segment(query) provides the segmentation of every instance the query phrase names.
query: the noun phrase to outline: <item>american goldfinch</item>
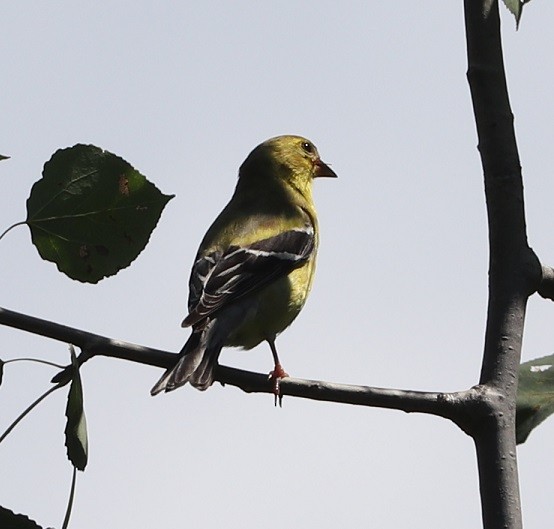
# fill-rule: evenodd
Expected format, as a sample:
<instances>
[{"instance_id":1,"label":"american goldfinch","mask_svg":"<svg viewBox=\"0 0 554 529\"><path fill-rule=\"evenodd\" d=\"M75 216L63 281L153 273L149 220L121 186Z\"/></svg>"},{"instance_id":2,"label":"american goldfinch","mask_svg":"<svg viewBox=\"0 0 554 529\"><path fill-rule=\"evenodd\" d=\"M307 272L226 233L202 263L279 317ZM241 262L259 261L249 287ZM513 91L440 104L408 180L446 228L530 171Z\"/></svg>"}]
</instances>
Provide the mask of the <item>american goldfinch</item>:
<instances>
[{"instance_id":1,"label":"american goldfinch","mask_svg":"<svg viewBox=\"0 0 554 529\"><path fill-rule=\"evenodd\" d=\"M305 303L313 281L318 240L318 224L312 196L312 180L317 177L336 177L335 172L322 161L314 144L303 137L286 135L269 139L255 148L241 165L235 191L230 201L210 227L201 243L192 270L189 283L188 314L182 323L183 327L192 327L192 333L180 353L176 365L167 370L151 391L152 395L173 390L189 382L201 391L206 389L214 382L214 371L222 348L228 346L250 349L267 340L272 351L275 367L272 376L276 381L286 374L280 364L275 345L276 337L293 322Z\"/></svg>"}]
</instances>

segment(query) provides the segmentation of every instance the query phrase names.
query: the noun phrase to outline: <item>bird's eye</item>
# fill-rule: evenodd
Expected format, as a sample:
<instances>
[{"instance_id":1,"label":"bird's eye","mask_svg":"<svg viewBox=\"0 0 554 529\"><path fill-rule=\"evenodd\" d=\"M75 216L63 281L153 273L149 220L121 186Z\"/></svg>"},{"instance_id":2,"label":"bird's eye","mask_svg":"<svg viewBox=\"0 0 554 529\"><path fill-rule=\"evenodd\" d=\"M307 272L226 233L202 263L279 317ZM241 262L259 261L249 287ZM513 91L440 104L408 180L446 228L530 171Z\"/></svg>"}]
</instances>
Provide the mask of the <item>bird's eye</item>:
<instances>
[{"instance_id":1,"label":"bird's eye","mask_svg":"<svg viewBox=\"0 0 554 529\"><path fill-rule=\"evenodd\" d=\"M314 154L315 150L315 147L309 142L303 142L302 145L303 150L307 153L310 154Z\"/></svg>"}]
</instances>

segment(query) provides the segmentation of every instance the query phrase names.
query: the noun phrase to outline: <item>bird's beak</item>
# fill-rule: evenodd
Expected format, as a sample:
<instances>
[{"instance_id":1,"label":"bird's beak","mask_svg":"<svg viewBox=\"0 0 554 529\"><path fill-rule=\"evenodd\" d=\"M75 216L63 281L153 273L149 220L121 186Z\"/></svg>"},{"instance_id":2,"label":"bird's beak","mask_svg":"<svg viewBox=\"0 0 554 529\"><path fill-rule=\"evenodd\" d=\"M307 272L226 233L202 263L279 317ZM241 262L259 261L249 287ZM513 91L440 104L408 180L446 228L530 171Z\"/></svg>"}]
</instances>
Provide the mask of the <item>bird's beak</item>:
<instances>
[{"instance_id":1,"label":"bird's beak","mask_svg":"<svg viewBox=\"0 0 554 529\"><path fill-rule=\"evenodd\" d=\"M318 158L314 163L314 178L321 177L328 177L337 178L337 174L326 164L322 160Z\"/></svg>"}]
</instances>

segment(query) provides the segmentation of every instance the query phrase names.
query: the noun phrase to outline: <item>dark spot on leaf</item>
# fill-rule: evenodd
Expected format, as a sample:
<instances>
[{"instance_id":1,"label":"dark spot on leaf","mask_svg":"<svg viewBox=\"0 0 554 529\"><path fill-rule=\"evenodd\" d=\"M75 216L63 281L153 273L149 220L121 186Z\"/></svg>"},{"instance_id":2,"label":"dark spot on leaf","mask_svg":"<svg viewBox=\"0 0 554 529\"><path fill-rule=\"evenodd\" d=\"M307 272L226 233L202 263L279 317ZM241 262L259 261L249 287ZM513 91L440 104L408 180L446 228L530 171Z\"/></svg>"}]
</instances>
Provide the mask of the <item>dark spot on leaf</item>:
<instances>
[{"instance_id":1,"label":"dark spot on leaf","mask_svg":"<svg viewBox=\"0 0 554 529\"><path fill-rule=\"evenodd\" d=\"M129 180L125 174L121 174L119 178L119 191L122 195L129 196Z\"/></svg>"},{"instance_id":2,"label":"dark spot on leaf","mask_svg":"<svg viewBox=\"0 0 554 529\"><path fill-rule=\"evenodd\" d=\"M87 259L90 257L90 253L88 248L87 245L81 245L79 249L79 257L82 259Z\"/></svg>"}]
</instances>

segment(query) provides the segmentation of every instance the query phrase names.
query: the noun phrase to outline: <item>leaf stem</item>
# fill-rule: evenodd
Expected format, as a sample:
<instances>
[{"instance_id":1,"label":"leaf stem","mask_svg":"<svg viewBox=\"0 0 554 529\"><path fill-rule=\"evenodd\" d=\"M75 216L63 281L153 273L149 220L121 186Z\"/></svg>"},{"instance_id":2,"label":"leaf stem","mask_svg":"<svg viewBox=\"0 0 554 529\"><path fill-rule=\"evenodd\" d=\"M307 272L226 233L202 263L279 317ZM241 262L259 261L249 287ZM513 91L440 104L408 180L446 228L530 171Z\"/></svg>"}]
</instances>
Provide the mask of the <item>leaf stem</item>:
<instances>
[{"instance_id":1,"label":"leaf stem","mask_svg":"<svg viewBox=\"0 0 554 529\"><path fill-rule=\"evenodd\" d=\"M41 359L28 357L23 357L25 358L17 358L5 360L4 363L5 364L24 361L40 363L61 369L64 369L66 366L45 360Z\"/></svg>"},{"instance_id":2,"label":"leaf stem","mask_svg":"<svg viewBox=\"0 0 554 529\"><path fill-rule=\"evenodd\" d=\"M76 467L73 467L73 472L69 498L64 520L62 525L62 529L67 529L69 522L73 504L74 498L75 489L76 481L76 471L77 471Z\"/></svg>"},{"instance_id":3,"label":"leaf stem","mask_svg":"<svg viewBox=\"0 0 554 529\"><path fill-rule=\"evenodd\" d=\"M64 383L58 383L43 394L39 397L22 412L0 437L0 444L22 419L36 407L39 403L56 390L63 387Z\"/></svg>"},{"instance_id":4,"label":"leaf stem","mask_svg":"<svg viewBox=\"0 0 554 529\"><path fill-rule=\"evenodd\" d=\"M14 228L18 226L26 224L26 221L20 221L8 227L0 236L0 240L10 231Z\"/></svg>"}]
</instances>

